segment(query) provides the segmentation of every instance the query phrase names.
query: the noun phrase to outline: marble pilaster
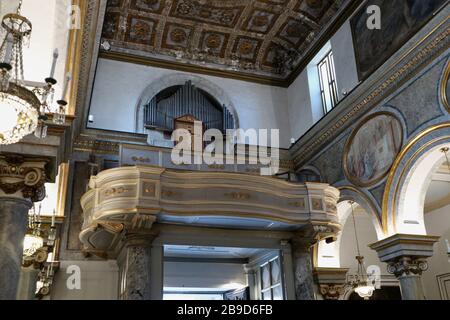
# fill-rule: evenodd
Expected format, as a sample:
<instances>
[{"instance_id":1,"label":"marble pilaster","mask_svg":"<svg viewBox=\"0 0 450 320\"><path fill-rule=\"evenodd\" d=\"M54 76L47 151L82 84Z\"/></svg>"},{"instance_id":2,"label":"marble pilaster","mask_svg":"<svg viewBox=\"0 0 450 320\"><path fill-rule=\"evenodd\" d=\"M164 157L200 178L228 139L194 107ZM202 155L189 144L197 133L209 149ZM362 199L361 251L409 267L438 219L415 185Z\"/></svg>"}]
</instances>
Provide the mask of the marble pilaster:
<instances>
[{"instance_id":1,"label":"marble pilaster","mask_svg":"<svg viewBox=\"0 0 450 320\"><path fill-rule=\"evenodd\" d=\"M294 280L295 288L296 300L315 300L314 291L314 284L312 268L311 250L310 245L303 242L294 242L292 246L292 252L294 271Z\"/></svg>"},{"instance_id":2,"label":"marble pilaster","mask_svg":"<svg viewBox=\"0 0 450 320\"><path fill-rule=\"evenodd\" d=\"M292 261L294 273L294 280L296 300L315 300L315 292L312 258L312 247L323 238L335 235L336 229L325 225L314 225L312 224L299 230L291 240Z\"/></svg>"},{"instance_id":3,"label":"marble pilaster","mask_svg":"<svg viewBox=\"0 0 450 320\"><path fill-rule=\"evenodd\" d=\"M151 260L152 248L152 243L155 235L143 233L129 233L124 236L124 245L119 256L118 261L121 272L120 287L120 298L123 300L151 300L152 296L151 283L152 258Z\"/></svg>"},{"instance_id":4,"label":"marble pilaster","mask_svg":"<svg viewBox=\"0 0 450 320\"><path fill-rule=\"evenodd\" d=\"M23 240L26 234L28 219L28 212L31 207L31 202L23 199L10 198L0 197L0 286L0 300L12 300L16 299L16 295L21 272L21 268L23 251Z\"/></svg>"}]
</instances>

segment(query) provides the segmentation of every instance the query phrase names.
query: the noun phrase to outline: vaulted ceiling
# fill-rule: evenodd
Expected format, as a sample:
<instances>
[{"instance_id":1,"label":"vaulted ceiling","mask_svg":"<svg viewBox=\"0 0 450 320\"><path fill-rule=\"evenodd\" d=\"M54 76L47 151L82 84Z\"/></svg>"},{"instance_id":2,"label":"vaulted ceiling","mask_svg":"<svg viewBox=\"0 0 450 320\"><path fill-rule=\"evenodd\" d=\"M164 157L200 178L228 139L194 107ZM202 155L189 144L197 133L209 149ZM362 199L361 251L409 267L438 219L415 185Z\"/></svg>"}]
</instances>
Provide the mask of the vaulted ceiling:
<instances>
[{"instance_id":1,"label":"vaulted ceiling","mask_svg":"<svg viewBox=\"0 0 450 320\"><path fill-rule=\"evenodd\" d=\"M312 46L324 32L349 1L344 0L124 0L108 0L102 36L102 50L105 55L130 56L156 61L170 62L174 64L233 73L239 73L279 80L288 78L304 60Z\"/></svg>"}]
</instances>

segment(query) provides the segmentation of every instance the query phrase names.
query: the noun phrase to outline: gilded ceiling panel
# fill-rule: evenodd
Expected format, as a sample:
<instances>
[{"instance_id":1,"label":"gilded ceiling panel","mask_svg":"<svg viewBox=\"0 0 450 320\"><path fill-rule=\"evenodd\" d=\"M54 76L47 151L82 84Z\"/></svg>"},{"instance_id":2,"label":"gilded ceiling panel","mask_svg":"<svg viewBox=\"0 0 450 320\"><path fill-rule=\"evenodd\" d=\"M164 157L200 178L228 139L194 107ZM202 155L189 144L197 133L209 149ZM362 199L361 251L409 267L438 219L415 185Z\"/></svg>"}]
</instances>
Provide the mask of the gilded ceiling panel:
<instances>
[{"instance_id":1,"label":"gilded ceiling panel","mask_svg":"<svg viewBox=\"0 0 450 320\"><path fill-rule=\"evenodd\" d=\"M102 50L154 59L176 62L194 66L198 65L215 70L241 72L278 79L287 78L300 63L321 33L338 14L348 1L343 0L127 0L108 0L102 36Z\"/></svg>"}]
</instances>

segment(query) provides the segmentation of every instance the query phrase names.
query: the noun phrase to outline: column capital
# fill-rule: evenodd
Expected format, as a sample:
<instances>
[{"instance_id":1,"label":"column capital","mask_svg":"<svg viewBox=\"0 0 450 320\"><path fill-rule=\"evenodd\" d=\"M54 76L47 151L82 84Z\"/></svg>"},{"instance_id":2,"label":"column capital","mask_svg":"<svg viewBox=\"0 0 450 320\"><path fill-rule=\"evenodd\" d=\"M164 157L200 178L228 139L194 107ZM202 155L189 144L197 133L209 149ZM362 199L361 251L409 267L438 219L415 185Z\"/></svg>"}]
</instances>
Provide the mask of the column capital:
<instances>
[{"instance_id":1,"label":"column capital","mask_svg":"<svg viewBox=\"0 0 450 320\"><path fill-rule=\"evenodd\" d=\"M345 287L347 278L348 268L315 268L313 273L315 280L319 286L319 290L324 299L331 300L335 300L339 299L344 292Z\"/></svg>"},{"instance_id":2,"label":"column capital","mask_svg":"<svg viewBox=\"0 0 450 320\"><path fill-rule=\"evenodd\" d=\"M392 236L370 245L369 247L376 250L381 261L388 264L388 272L395 275L399 281L403 300L422 300L426 298L424 293L423 286L421 279L421 275L423 271L427 270L428 266L425 259L433 255L433 246L440 238L436 236L401 234L396 234Z\"/></svg>"},{"instance_id":3,"label":"column capital","mask_svg":"<svg viewBox=\"0 0 450 320\"><path fill-rule=\"evenodd\" d=\"M0 197L4 197L29 200L33 202L37 202L42 201L45 197L45 183L47 182L46 167L48 161L41 158L30 158L14 155L0 155Z\"/></svg>"},{"instance_id":4,"label":"column capital","mask_svg":"<svg viewBox=\"0 0 450 320\"><path fill-rule=\"evenodd\" d=\"M392 236L372 244L368 246L377 252L381 261L389 263L393 262L397 262L406 256L412 260L423 259L433 256L433 246L439 240L439 236L401 234L396 234Z\"/></svg>"},{"instance_id":5,"label":"column capital","mask_svg":"<svg viewBox=\"0 0 450 320\"><path fill-rule=\"evenodd\" d=\"M428 268L428 264L426 260L422 258L416 259L409 257L402 257L394 261L388 263L387 271L391 274L395 275L398 278L404 276L417 275L421 275L424 270L425 272Z\"/></svg>"}]
</instances>

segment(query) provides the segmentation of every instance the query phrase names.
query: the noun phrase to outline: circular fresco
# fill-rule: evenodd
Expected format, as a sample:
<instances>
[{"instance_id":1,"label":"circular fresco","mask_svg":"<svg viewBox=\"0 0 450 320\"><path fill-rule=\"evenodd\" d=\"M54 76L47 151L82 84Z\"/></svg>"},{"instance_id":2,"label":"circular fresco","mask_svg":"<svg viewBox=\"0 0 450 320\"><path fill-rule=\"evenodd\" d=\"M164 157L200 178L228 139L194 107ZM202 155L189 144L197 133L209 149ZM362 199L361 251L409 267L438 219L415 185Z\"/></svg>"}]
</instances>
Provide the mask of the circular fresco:
<instances>
[{"instance_id":1,"label":"circular fresco","mask_svg":"<svg viewBox=\"0 0 450 320\"><path fill-rule=\"evenodd\" d=\"M378 113L370 116L358 127L353 132L348 142L344 156L344 170L349 180L360 186L370 186L380 181L389 171L397 155L401 149L403 137L401 122L391 114L383 113Z\"/></svg>"}]
</instances>

